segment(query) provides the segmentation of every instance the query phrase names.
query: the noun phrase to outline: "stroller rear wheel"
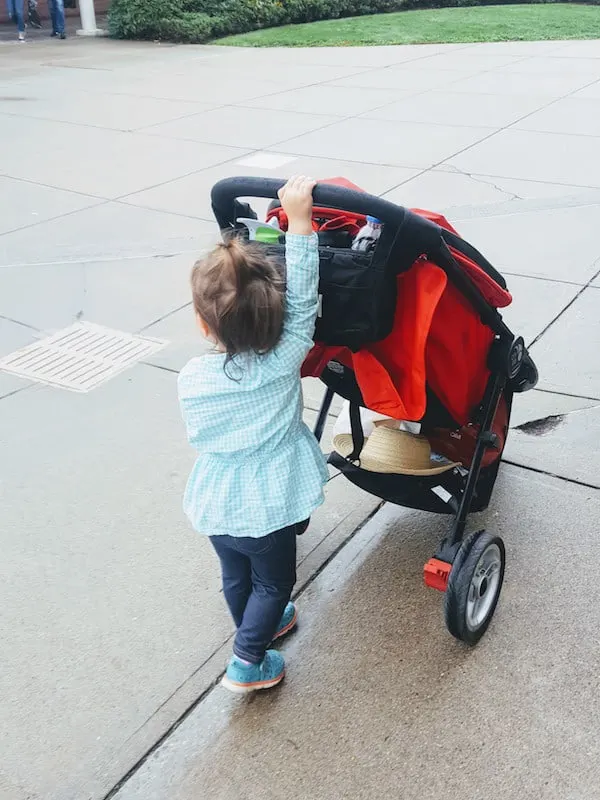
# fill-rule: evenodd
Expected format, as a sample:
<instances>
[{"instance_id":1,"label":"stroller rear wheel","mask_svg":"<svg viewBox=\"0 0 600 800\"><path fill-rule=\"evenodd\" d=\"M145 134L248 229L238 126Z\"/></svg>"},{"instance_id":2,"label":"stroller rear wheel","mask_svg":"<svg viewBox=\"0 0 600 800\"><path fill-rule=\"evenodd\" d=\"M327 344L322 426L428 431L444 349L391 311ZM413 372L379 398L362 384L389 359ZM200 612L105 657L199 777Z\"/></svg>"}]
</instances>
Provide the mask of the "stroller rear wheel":
<instances>
[{"instance_id":1,"label":"stroller rear wheel","mask_svg":"<svg viewBox=\"0 0 600 800\"><path fill-rule=\"evenodd\" d=\"M447 628L454 637L471 645L476 644L487 630L497 605L503 582L505 567L505 548L501 538L482 530L467 537L463 542L452 566L445 595L444 611Z\"/></svg>"}]
</instances>

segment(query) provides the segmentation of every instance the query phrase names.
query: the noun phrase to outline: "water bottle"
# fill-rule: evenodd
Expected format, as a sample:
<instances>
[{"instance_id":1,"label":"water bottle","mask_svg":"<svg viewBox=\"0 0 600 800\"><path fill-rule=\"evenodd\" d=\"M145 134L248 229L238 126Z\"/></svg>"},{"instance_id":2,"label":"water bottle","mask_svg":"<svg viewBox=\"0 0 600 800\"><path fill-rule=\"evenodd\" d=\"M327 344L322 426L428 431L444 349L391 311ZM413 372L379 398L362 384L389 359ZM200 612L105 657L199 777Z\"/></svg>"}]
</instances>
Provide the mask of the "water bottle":
<instances>
[{"instance_id":1,"label":"water bottle","mask_svg":"<svg viewBox=\"0 0 600 800\"><path fill-rule=\"evenodd\" d=\"M271 220L269 223L249 218L238 217L235 222L245 225L248 230L249 237L249 241L256 241L268 244L272 244L279 243L282 233L277 222L277 226L273 225Z\"/></svg>"},{"instance_id":2,"label":"water bottle","mask_svg":"<svg viewBox=\"0 0 600 800\"><path fill-rule=\"evenodd\" d=\"M360 230L353 241L352 246L352 250L363 252L369 252L374 249L381 234L383 225L380 220L372 216L367 216L365 225Z\"/></svg>"}]
</instances>

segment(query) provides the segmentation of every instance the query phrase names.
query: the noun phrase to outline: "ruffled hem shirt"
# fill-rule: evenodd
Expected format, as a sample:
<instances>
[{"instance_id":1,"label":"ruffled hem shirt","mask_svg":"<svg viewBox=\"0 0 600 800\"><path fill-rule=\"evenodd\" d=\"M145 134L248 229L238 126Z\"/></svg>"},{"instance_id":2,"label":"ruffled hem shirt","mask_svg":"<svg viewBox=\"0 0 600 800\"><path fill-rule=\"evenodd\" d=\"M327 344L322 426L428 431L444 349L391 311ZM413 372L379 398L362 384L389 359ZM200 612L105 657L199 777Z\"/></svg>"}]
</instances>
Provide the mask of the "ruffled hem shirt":
<instances>
[{"instance_id":1,"label":"ruffled hem shirt","mask_svg":"<svg viewBox=\"0 0 600 800\"><path fill-rule=\"evenodd\" d=\"M214 352L192 359L182 370L178 379L178 394L189 442L199 453L187 483L184 499L184 510L195 530L203 534L260 537L308 518L324 499L323 488L328 478L326 461L314 436L302 419L303 403L300 368L311 347L318 307L318 241L316 235L302 236L287 234L286 239L286 309L282 336L275 349L264 356L252 353L236 357L226 365L226 354Z\"/></svg>"}]
</instances>

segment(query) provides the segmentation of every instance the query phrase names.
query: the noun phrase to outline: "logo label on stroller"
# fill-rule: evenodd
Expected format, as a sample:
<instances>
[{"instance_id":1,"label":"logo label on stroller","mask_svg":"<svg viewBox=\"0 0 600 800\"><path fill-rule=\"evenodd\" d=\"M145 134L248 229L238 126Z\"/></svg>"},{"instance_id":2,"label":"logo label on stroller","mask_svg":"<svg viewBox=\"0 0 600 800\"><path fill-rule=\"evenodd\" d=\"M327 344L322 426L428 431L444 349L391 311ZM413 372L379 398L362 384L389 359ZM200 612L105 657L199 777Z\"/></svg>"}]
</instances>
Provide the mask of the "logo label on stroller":
<instances>
[{"instance_id":1,"label":"logo label on stroller","mask_svg":"<svg viewBox=\"0 0 600 800\"><path fill-rule=\"evenodd\" d=\"M431 491L439 497L444 503L448 503L452 498L452 494L442 487L438 485L439 486L432 487Z\"/></svg>"},{"instance_id":2,"label":"logo label on stroller","mask_svg":"<svg viewBox=\"0 0 600 800\"><path fill-rule=\"evenodd\" d=\"M327 365L327 369L337 374L344 374L344 366L336 361L330 361Z\"/></svg>"}]
</instances>

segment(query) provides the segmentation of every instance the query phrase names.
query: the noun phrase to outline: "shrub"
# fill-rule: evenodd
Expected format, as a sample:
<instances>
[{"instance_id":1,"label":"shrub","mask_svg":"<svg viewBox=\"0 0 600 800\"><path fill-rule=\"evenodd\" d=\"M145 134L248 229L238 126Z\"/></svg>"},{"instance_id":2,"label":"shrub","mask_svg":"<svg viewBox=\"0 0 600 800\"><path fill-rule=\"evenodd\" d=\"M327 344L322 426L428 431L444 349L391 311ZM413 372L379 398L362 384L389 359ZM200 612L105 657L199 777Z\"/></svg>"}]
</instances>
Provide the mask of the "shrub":
<instances>
[{"instance_id":1,"label":"shrub","mask_svg":"<svg viewBox=\"0 0 600 800\"><path fill-rule=\"evenodd\" d=\"M179 16L160 20L157 24L153 38L176 42L195 43L203 43L214 37L214 19L205 13L185 12Z\"/></svg>"},{"instance_id":2,"label":"shrub","mask_svg":"<svg viewBox=\"0 0 600 800\"><path fill-rule=\"evenodd\" d=\"M154 38L158 27L164 20L180 16L183 6L183 0L112 0L108 18L108 22L110 35L119 38L137 38L141 39Z\"/></svg>"},{"instance_id":3,"label":"shrub","mask_svg":"<svg viewBox=\"0 0 600 800\"><path fill-rule=\"evenodd\" d=\"M213 18L213 35L217 36L243 32L262 27L273 27L288 22L288 16L287 7L289 2L277 0L205 0L187 0L186 5L191 10L198 11L202 10Z\"/></svg>"}]
</instances>

